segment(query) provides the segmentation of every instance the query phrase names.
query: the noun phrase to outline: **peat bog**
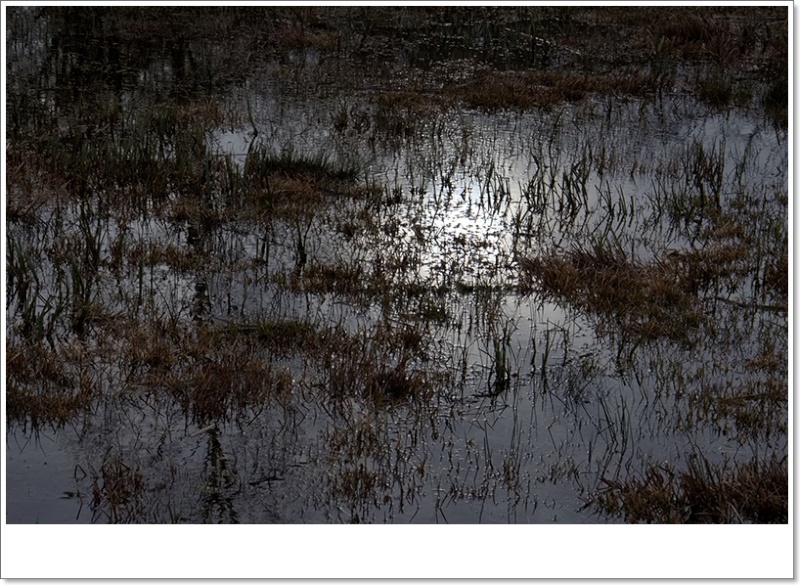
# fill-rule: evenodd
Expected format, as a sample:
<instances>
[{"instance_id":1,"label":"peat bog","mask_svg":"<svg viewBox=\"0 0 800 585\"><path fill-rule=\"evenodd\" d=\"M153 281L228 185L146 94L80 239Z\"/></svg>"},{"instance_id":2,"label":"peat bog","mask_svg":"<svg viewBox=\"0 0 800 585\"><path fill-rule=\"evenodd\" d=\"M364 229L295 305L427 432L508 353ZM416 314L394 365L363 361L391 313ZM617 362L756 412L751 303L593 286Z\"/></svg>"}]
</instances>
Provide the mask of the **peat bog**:
<instances>
[{"instance_id":1,"label":"peat bog","mask_svg":"<svg viewBox=\"0 0 800 585\"><path fill-rule=\"evenodd\" d=\"M6 399L7 522L219 523L427 523L788 522L788 24L786 7L250 7L8 7L6 25Z\"/></svg>"}]
</instances>

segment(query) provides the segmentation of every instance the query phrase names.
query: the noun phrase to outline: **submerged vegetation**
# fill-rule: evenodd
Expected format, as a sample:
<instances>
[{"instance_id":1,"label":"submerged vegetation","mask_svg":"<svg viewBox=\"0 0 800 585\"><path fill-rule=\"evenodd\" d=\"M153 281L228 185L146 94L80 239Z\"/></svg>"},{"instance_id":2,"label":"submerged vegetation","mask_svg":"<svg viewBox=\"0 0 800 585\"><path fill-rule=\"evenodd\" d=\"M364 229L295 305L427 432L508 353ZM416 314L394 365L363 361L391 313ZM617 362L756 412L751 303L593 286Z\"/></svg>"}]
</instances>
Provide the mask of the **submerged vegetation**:
<instances>
[{"instance_id":1,"label":"submerged vegetation","mask_svg":"<svg viewBox=\"0 0 800 585\"><path fill-rule=\"evenodd\" d=\"M788 207L788 24L786 7L7 7L6 269L6 402L9 522L32 522L17 494L41 492L18 478L19 458L34 437L42 456L66 459L73 475L47 478L63 487L70 521L93 522L788 522Z\"/></svg>"}]
</instances>

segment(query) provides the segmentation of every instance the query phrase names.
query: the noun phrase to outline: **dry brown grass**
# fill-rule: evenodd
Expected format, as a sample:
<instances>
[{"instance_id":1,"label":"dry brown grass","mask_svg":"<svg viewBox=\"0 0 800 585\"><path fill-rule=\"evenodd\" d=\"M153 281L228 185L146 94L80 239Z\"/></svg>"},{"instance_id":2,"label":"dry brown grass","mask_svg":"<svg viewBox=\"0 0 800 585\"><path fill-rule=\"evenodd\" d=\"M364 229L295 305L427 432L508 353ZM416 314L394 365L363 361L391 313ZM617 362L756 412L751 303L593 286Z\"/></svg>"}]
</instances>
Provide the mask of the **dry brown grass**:
<instances>
[{"instance_id":1,"label":"dry brown grass","mask_svg":"<svg viewBox=\"0 0 800 585\"><path fill-rule=\"evenodd\" d=\"M144 501L147 486L140 468L133 469L116 458L111 458L102 465L99 476L95 477L92 489L91 507L95 518L104 513L110 523L122 523L141 522L146 513Z\"/></svg>"},{"instance_id":2,"label":"dry brown grass","mask_svg":"<svg viewBox=\"0 0 800 585\"><path fill-rule=\"evenodd\" d=\"M263 407L271 399L291 391L293 382L291 374L284 369L273 367L269 362L249 356L236 357L229 355L225 361L208 361L194 368L190 372L182 371L168 376L160 382L182 405L187 412L191 412L195 421L199 424L224 420L238 410Z\"/></svg>"},{"instance_id":3,"label":"dry brown grass","mask_svg":"<svg viewBox=\"0 0 800 585\"><path fill-rule=\"evenodd\" d=\"M76 392L52 389L42 392L25 391L14 385L8 385L6 391L6 415L8 419L23 423L30 423L32 428L37 429L42 425L51 424L61 426L74 419L82 412L87 412L91 407L93 398L98 394L91 388L82 389Z\"/></svg>"},{"instance_id":4,"label":"dry brown grass","mask_svg":"<svg viewBox=\"0 0 800 585\"><path fill-rule=\"evenodd\" d=\"M624 330L649 338L666 337L674 339L684 339L705 320L699 311L697 298L690 293L690 283L676 271L674 261L668 258L657 260L648 264L629 259L622 249L598 246L591 250L575 248L565 254L555 252L535 258L519 258L523 290L537 289L552 296L562 299L591 313L611 318Z\"/></svg>"},{"instance_id":5,"label":"dry brown grass","mask_svg":"<svg viewBox=\"0 0 800 585\"><path fill-rule=\"evenodd\" d=\"M627 74L599 75L566 71L531 71L503 72L485 71L478 74L473 80L448 89L449 94L462 98L469 106L491 110L507 108L515 109L548 108L566 102L577 102L588 98L593 95L644 96L657 90L657 80L647 73L635 72Z\"/></svg>"},{"instance_id":6,"label":"dry brown grass","mask_svg":"<svg viewBox=\"0 0 800 585\"><path fill-rule=\"evenodd\" d=\"M727 80L719 76L711 76L699 79L695 83L695 93L700 100L711 107L718 109L727 107L733 98L733 85Z\"/></svg>"},{"instance_id":7,"label":"dry brown grass","mask_svg":"<svg viewBox=\"0 0 800 585\"><path fill-rule=\"evenodd\" d=\"M713 393L713 416L724 417L731 421L738 438L754 438L786 433L788 429L787 407L788 403L788 389L785 373L779 375L786 362L776 366L772 374L762 380L751 380L733 387L726 392Z\"/></svg>"},{"instance_id":8,"label":"dry brown grass","mask_svg":"<svg viewBox=\"0 0 800 585\"><path fill-rule=\"evenodd\" d=\"M665 337L676 340L686 340L688 333L705 323L712 325L704 311L703 303L720 301L744 308L748 303L727 298L755 274L757 245L740 222L720 215L704 233L705 244L681 251L666 251L647 263L629 258L625 251L614 245L596 245L591 248L574 248L564 253L556 250L534 258L518 258L521 273L521 287L523 291L537 290L566 301L588 312L604 317L603 326L610 320L626 331L648 338ZM763 281L767 289L776 291L777 304L759 304L755 298L748 302L753 308L783 312L786 298L786 256L784 252L776 257L770 256L765 264Z\"/></svg>"},{"instance_id":9,"label":"dry brown grass","mask_svg":"<svg viewBox=\"0 0 800 585\"><path fill-rule=\"evenodd\" d=\"M148 266L164 263L180 271L187 271L199 269L206 267L209 259L197 254L194 250L174 244L155 244L139 242L127 249L127 258L133 267L143 263Z\"/></svg>"},{"instance_id":10,"label":"dry brown grass","mask_svg":"<svg viewBox=\"0 0 800 585\"><path fill-rule=\"evenodd\" d=\"M683 288L695 294L705 291L714 290L718 288L723 284L738 282L752 271L750 260L750 251L741 239L727 242L711 243L705 247L692 249L685 252L673 254L670 258L670 263L677 273Z\"/></svg>"},{"instance_id":11,"label":"dry brown grass","mask_svg":"<svg viewBox=\"0 0 800 585\"><path fill-rule=\"evenodd\" d=\"M402 91L383 91L375 94L371 101L376 105L376 111L374 119L375 130L380 132L388 138L400 138L412 136L422 121L435 119L438 114L452 106L455 94L449 92L439 93L438 92Z\"/></svg>"},{"instance_id":12,"label":"dry brown grass","mask_svg":"<svg viewBox=\"0 0 800 585\"><path fill-rule=\"evenodd\" d=\"M312 327L300 322L265 320L259 324L201 328L194 334L179 335L166 342L162 339L146 337L133 346L150 343L150 348L146 350L140 381L145 387L166 389L198 423L221 420L249 408L259 409L272 402L285 400L294 383L292 375L286 368L275 363L275 357L306 350L318 336Z\"/></svg>"},{"instance_id":13,"label":"dry brown grass","mask_svg":"<svg viewBox=\"0 0 800 585\"><path fill-rule=\"evenodd\" d=\"M606 481L607 487L596 494L592 504L612 514L623 516L628 523L786 523L788 519L788 464L786 459L773 458L761 463L754 460L729 470L725 467L711 465L708 461L692 458L685 472L677 472L667 467L649 467L642 477L619 481Z\"/></svg>"},{"instance_id":14,"label":"dry brown grass","mask_svg":"<svg viewBox=\"0 0 800 585\"><path fill-rule=\"evenodd\" d=\"M381 370L369 372L366 381L366 391L368 396L374 400L378 408L411 400L422 402L427 402L433 396L433 390L424 373L412 371L408 366L406 360L401 360L394 368L388 368L384 365Z\"/></svg>"},{"instance_id":15,"label":"dry brown grass","mask_svg":"<svg viewBox=\"0 0 800 585\"><path fill-rule=\"evenodd\" d=\"M304 268L301 274L292 274L282 278L278 283L283 285L293 292L302 292L318 294L334 293L352 296L365 292L370 285L370 280L365 278L364 271L360 265L354 264L344 264L328 265L317 262L312 262Z\"/></svg>"},{"instance_id":16,"label":"dry brown grass","mask_svg":"<svg viewBox=\"0 0 800 585\"><path fill-rule=\"evenodd\" d=\"M341 331L331 331L329 342L318 355L326 398L331 399L339 406L354 398L367 401L378 409L409 402L426 403L435 396L437 383L442 381L441 373L433 371L424 366L428 359L421 330L413 327L398 328L381 326L371 331L351 335Z\"/></svg>"},{"instance_id":17,"label":"dry brown grass","mask_svg":"<svg viewBox=\"0 0 800 585\"><path fill-rule=\"evenodd\" d=\"M613 39L618 50L625 50L631 59L649 57L649 51L659 45L675 58L694 61L714 59L727 65L758 51L763 34L768 39L786 16L786 8L766 7L753 10L745 7L687 7L664 7L589 8L578 12L604 27L615 28L616 34ZM597 35L586 35L584 43L591 43Z\"/></svg>"},{"instance_id":18,"label":"dry brown grass","mask_svg":"<svg viewBox=\"0 0 800 585\"><path fill-rule=\"evenodd\" d=\"M778 254L773 256L768 259L764 270L763 283L767 289L773 293L777 299L781 300L788 308L788 284L789 280L788 261L788 247L778 251Z\"/></svg>"},{"instance_id":19,"label":"dry brown grass","mask_svg":"<svg viewBox=\"0 0 800 585\"><path fill-rule=\"evenodd\" d=\"M12 343L7 347L6 364L6 415L8 420L31 425L34 429L45 424L62 425L90 409L94 400L99 394L99 388L95 377L90 369L81 366L82 360L87 358L86 348L78 344L55 351L42 345L20 345Z\"/></svg>"}]
</instances>

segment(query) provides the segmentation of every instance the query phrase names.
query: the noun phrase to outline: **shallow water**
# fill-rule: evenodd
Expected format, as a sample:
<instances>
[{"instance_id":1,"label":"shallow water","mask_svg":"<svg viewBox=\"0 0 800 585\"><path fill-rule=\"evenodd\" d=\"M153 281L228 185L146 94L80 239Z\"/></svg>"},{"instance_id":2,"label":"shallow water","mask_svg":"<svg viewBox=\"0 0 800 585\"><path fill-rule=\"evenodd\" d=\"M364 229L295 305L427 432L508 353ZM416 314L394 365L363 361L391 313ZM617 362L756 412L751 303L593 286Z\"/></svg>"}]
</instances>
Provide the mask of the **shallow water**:
<instances>
[{"instance_id":1,"label":"shallow water","mask_svg":"<svg viewBox=\"0 0 800 585\"><path fill-rule=\"evenodd\" d=\"M655 100L596 98L548 112L487 113L460 107L420 115L400 137L381 128L370 89L351 91L325 87L329 65L316 57L281 65L272 62L215 96L231 111L248 112L239 128L223 125L206 133L205 151L242 165L255 147L359 163L358 185L378 186L379 200L340 198L290 217L235 217L208 228L150 206L103 215L102 191L83 202L40 207L32 222L10 221L6 231L33 260L39 283L33 313L50 320L47 301L78 290L64 254L91 229L99 231L100 256L112 259L115 242L143 252L171 248L177 253L146 263L123 259L120 268L103 267L93 277L92 300L113 317L125 315L144 323L154 315L191 339L200 323L221 328L291 318L343 337L325 357L299 351L266 351L245 359L262 360L265 373L283 376L280 394L204 420L180 401L175 389L206 383L189 372L232 373L217 357L181 355L173 371L153 365L151 378L125 363L126 341L119 339L117 356L93 333L78 340L53 316L52 346L80 345L99 392L89 409L58 429L7 421L6 451L9 522L236 522L597 523L618 521L586 504L600 488L660 464L683 468L699 454L711 464L733 464L765 451L787 453L785 432L738 436L735 421L711 417L688 399L712 384L724 385L754 378L742 365L767 336L786 346L787 315L760 311L738 312L735 304L719 302L713 317L731 325L731 342L705 337L690 346L667 339L643 340L605 333L601 319L521 288L518 258L615 241L633 258L649 261L665 252L694 249L700 226L679 225L662 206L685 180L681 170L688 153L723 154L722 208L743 192L759 192L780 218L787 187L787 138L756 113L738 109L716 114L685 96L662 96ZM408 380L424 380L425 393L377 403L363 389L369 366L386 376L401 364ZM353 294L343 283L316 290L306 280L313 266L350 268L341 279L361 282ZM168 89L177 72L157 55L138 73L144 87ZM7 297L7 342L20 348L25 302L15 295ZM747 286L714 294L735 301L751 294ZM151 99L128 87L118 94L121 102ZM331 122L344 106L351 122L342 130ZM203 265L179 263L187 252L204 257ZM404 346L390 340L400 334L418 336ZM390 283L381 295L368 288L372 282ZM318 89L306 81L317 73L322 77Z\"/></svg>"}]
</instances>

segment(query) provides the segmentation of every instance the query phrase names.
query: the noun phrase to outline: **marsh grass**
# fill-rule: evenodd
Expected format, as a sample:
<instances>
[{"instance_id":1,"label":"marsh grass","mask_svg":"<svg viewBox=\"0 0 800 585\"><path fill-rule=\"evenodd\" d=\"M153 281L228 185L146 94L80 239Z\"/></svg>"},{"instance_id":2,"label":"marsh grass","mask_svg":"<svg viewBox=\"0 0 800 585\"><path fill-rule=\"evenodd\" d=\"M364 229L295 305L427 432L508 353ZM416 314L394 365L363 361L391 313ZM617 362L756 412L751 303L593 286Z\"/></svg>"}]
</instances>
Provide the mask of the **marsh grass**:
<instances>
[{"instance_id":1,"label":"marsh grass","mask_svg":"<svg viewBox=\"0 0 800 585\"><path fill-rule=\"evenodd\" d=\"M608 481L596 504L611 513L623 516L626 521L634 523L785 523L788 519L787 461L774 458L761 463L755 460L730 468L713 465L701 457L693 457L684 473L668 468L650 467L642 477L621 481Z\"/></svg>"},{"instance_id":2,"label":"marsh grass","mask_svg":"<svg viewBox=\"0 0 800 585\"><path fill-rule=\"evenodd\" d=\"M352 181L358 177L360 170L353 166L337 165L331 162L325 154L320 154L312 156L302 156L289 151L282 152L276 155L262 147L257 147L248 152L244 173L248 178L255 179L260 178L268 186L269 178L274 175L285 178L306 177L320 182L331 181L338 181L345 182Z\"/></svg>"},{"instance_id":3,"label":"marsh grass","mask_svg":"<svg viewBox=\"0 0 800 585\"><path fill-rule=\"evenodd\" d=\"M151 367L144 372L143 383L155 389L162 388L174 397L198 424L227 420L253 407L259 408L291 390L293 383L292 374L285 368L271 363L257 345L238 343L206 346L202 341L188 344L189 355L179 354L174 357L171 365L160 360L157 367L161 367L161 373ZM224 338L212 338L212 343L223 344Z\"/></svg>"},{"instance_id":4,"label":"marsh grass","mask_svg":"<svg viewBox=\"0 0 800 585\"><path fill-rule=\"evenodd\" d=\"M460 96L469 106L491 110L509 108L523 110L535 108L549 109L565 103L577 102L595 96L607 95L641 97L656 93L657 81L645 74L635 73L623 76L617 75L599 75L568 72L535 71L509 72L487 72L480 72L475 79L450 89L451 93Z\"/></svg>"},{"instance_id":5,"label":"marsh grass","mask_svg":"<svg viewBox=\"0 0 800 585\"><path fill-rule=\"evenodd\" d=\"M12 384L6 390L6 412L9 421L14 421L26 428L29 423L32 429L44 428L48 425L54 425L57 429L74 420L82 414L90 412L94 400L98 395L96 389L91 387L74 390L69 388L63 389L43 388L37 392L25 390Z\"/></svg>"},{"instance_id":6,"label":"marsh grass","mask_svg":"<svg viewBox=\"0 0 800 585\"><path fill-rule=\"evenodd\" d=\"M710 77L701 78L696 81L696 93L699 99L713 108L722 109L728 106L734 97L734 93L733 88L729 81L720 76L708 76Z\"/></svg>"},{"instance_id":7,"label":"marsh grass","mask_svg":"<svg viewBox=\"0 0 800 585\"><path fill-rule=\"evenodd\" d=\"M143 498L145 490L145 482L140 469L132 469L118 460L109 460L102 465L99 476L95 477L91 492L92 498L90 505L95 519L105 516L109 523L130 523L137 522L145 513L145 504Z\"/></svg>"},{"instance_id":8,"label":"marsh grass","mask_svg":"<svg viewBox=\"0 0 800 585\"><path fill-rule=\"evenodd\" d=\"M313 262L304 268L300 276L291 278L288 285L291 290L298 290L318 294L333 293L356 296L365 291L371 284L378 281L368 279L364 273L364 269L360 264L350 265L345 264L332 266Z\"/></svg>"},{"instance_id":9,"label":"marsh grass","mask_svg":"<svg viewBox=\"0 0 800 585\"><path fill-rule=\"evenodd\" d=\"M628 333L634 333L648 339L663 337L674 339L685 339L706 320L700 311L697 297L691 293L695 283L687 276L682 278L671 258L664 258L648 263L629 259L625 251L615 246L597 245L591 249L574 248L563 255L554 251L539 258L519 258L524 288L535 287L546 293L565 300L603 318L602 322Z\"/></svg>"},{"instance_id":10,"label":"marsh grass","mask_svg":"<svg viewBox=\"0 0 800 585\"><path fill-rule=\"evenodd\" d=\"M779 144L786 123L788 35L783 9L444 7L35 8L30 14L10 8L7 173L7 416L14 429L75 428L81 445L103 443L103 455L80 451L93 463L85 480L95 521L394 521L433 508L437 521L456 508L482 520L484 509L508 507L508 519L541 519L537 492L575 487L605 515L630 521L786 521L786 461L779 445L788 433L786 331L788 312L788 201L783 174L749 145L740 153L724 140L669 141L665 120L702 111L770 118ZM654 468L636 442L646 437L667 444L713 434L758 447L759 456L738 465L699 458ZM664 152L647 147L651 130L665 135ZM221 145L230 133L246 141L239 153ZM197 448L207 456L200 462L184 454ZM580 439L559 420L577 423ZM578 351L579 335L595 345ZM518 326L530 318L530 339ZM502 233L514 232L509 251Z\"/></svg>"},{"instance_id":11,"label":"marsh grass","mask_svg":"<svg viewBox=\"0 0 800 585\"><path fill-rule=\"evenodd\" d=\"M324 332L318 331L312 324L304 320L277 318L277 319L263 318L252 324L243 323L221 327L215 331L215 335L224 336L234 339L238 336L248 337L252 336L260 343L271 350L280 353L291 353L311 350L325 343Z\"/></svg>"},{"instance_id":12,"label":"marsh grass","mask_svg":"<svg viewBox=\"0 0 800 585\"><path fill-rule=\"evenodd\" d=\"M509 357L509 348L511 336L511 325L507 323L501 326L493 324L490 338L487 343L487 347L484 351L489 359L489 373L487 395L490 396L497 396L505 392L510 388L512 376L511 365Z\"/></svg>"}]
</instances>

